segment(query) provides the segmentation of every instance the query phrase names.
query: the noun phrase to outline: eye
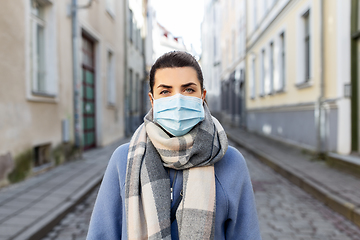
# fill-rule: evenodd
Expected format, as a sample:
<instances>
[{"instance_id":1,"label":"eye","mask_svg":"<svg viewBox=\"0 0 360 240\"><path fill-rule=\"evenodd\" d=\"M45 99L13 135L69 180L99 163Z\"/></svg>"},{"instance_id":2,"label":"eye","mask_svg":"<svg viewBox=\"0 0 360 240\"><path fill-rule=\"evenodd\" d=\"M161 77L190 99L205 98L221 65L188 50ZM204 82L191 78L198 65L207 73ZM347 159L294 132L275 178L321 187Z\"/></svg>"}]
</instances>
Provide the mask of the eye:
<instances>
[{"instance_id":1,"label":"eye","mask_svg":"<svg viewBox=\"0 0 360 240\"><path fill-rule=\"evenodd\" d=\"M160 93L160 95L163 95L169 93L169 91L167 90L162 90Z\"/></svg>"},{"instance_id":2,"label":"eye","mask_svg":"<svg viewBox=\"0 0 360 240\"><path fill-rule=\"evenodd\" d=\"M195 91L195 90L191 88L187 88L186 87L185 92L190 93L196 92Z\"/></svg>"}]
</instances>

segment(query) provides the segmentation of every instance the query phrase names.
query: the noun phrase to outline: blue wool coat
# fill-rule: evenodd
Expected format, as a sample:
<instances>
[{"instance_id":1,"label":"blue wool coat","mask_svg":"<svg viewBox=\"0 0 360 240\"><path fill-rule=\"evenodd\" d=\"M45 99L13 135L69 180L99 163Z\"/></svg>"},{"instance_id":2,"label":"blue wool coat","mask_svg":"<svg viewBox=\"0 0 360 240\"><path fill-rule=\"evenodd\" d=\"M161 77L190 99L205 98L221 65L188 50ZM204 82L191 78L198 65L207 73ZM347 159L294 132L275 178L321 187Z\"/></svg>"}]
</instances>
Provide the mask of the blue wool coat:
<instances>
[{"instance_id":1,"label":"blue wool coat","mask_svg":"<svg viewBox=\"0 0 360 240\"><path fill-rule=\"evenodd\" d=\"M254 240L261 239L256 210L253 191L248 170L243 156L234 148L229 146L228 150L222 159L214 165L216 181L216 206L215 229L215 240L231 239ZM127 143L117 148L114 152L109 162L96 200L91 219L87 237L88 240L109 239L127 239L127 233L125 207L125 186L127 159L129 144ZM175 170L170 170L170 180L174 187L174 199L173 204L179 196L182 186L182 172L178 170L175 177ZM172 225L172 239L178 239L177 223L175 219Z\"/></svg>"}]
</instances>

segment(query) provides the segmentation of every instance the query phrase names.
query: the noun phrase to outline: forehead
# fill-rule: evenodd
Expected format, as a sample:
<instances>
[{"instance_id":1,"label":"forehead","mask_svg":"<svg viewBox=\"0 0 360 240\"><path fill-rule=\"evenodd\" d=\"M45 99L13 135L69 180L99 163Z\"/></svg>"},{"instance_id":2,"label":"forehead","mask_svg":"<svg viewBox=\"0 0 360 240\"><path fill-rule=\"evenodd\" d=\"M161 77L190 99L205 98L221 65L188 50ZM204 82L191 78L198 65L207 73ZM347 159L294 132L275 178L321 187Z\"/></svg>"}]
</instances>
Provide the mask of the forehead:
<instances>
[{"instance_id":1,"label":"forehead","mask_svg":"<svg viewBox=\"0 0 360 240\"><path fill-rule=\"evenodd\" d=\"M155 87L156 87L161 84L163 84L173 86L185 84L191 81L191 82L195 82L196 84L200 84L200 83L197 77L197 73L195 69L191 67L178 67L174 68L164 68L156 70L154 78Z\"/></svg>"}]
</instances>

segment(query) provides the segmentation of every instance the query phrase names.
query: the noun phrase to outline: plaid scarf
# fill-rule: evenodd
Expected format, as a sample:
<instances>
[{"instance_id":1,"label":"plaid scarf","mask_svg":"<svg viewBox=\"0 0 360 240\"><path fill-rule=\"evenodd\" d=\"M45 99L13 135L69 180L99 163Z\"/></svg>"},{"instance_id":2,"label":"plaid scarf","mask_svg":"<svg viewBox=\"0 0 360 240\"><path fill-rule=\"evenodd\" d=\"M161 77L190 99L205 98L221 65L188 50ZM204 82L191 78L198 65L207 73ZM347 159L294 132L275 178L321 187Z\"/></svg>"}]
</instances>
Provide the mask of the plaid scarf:
<instances>
[{"instance_id":1,"label":"plaid scarf","mask_svg":"<svg viewBox=\"0 0 360 240\"><path fill-rule=\"evenodd\" d=\"M189 133L179 137L169 137L162 128L153 122L153 113L151 109L144 119L144 122L135 132L130 142L127 167L125 189L125 202L127 222L128 239L166 239L171 240L171 227L170 216L171 202L170 197L170 179L165 167L183 171L183 199L176 213L180 239L214 239L215 210L216 198L214 164L224 156L228 146L226 134L218 121L212 117L206 104L204 103L205 119L194 127Z\"/></svg>"}]
</instances>

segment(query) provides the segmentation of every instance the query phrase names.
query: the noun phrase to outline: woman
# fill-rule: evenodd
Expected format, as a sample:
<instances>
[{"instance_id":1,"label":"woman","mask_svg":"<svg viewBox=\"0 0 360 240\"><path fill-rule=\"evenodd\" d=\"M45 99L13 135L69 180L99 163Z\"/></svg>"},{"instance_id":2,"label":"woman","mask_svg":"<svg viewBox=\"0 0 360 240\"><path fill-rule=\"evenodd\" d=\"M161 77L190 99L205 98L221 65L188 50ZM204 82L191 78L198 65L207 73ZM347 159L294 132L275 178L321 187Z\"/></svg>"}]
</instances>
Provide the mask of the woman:
<instances>
[{"instance_id":1,"label":"woman","mask_svg":"<svg viewBox=\"0 0 360 240\"><path fill-rule=\"evenodd\" d=\"M144 118L144 122L135 132L129 144L122 145L114 152L110 160L101 185L91 218L87 239L252 239L261 239L259 229L253 193L248 171L243 157L236 149L228 146L226 134L218 121L212 117L205 102L206 92L203 85L202 72L196 60L188 53L176 51L162 55L155 63L150 72L150 88L149 97L153 107Z\"/></svg>"}]
</instances>

